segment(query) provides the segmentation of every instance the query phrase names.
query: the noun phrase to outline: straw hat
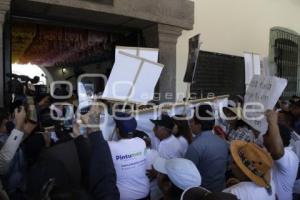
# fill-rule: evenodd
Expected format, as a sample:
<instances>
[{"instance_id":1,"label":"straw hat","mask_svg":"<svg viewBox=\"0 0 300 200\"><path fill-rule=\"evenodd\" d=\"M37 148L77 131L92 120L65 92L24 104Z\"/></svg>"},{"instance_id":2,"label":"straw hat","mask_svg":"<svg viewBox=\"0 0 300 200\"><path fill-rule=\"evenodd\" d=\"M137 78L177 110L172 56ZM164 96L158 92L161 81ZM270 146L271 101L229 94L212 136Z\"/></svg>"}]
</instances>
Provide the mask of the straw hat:
<instances>
[{"instance_id":1,"label":"straw hat","mask_svg":"<svg viewBox=\"0 0 300 200\"><path fill-rule=\"evenodd\" d=\"M252 180L256 184L265 188L269 191L271 191L271 187L270 183L271 179L271 169L273 162L271 157L268 152L253 143L248 143L244 141L234 140L231 144L230 148L233 159L237 165L248 178Z\"/></svg>"}]
</instances>

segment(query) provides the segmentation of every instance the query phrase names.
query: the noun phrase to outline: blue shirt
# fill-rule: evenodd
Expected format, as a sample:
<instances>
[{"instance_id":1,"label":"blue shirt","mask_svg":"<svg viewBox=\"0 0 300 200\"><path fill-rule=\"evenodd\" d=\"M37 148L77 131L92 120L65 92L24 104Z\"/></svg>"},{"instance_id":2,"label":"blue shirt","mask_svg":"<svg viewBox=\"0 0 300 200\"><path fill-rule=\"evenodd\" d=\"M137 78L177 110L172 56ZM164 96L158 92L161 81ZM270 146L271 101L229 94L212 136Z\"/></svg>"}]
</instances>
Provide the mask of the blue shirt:
<instances>
[{"instance_id":1,"label":"blue shirt","mask_svg":"<svg viewBox=\"0 0 300 200\"><path fill-rule=\"evenodd\" d=\"M210 131L204 131L196 136L196 137L190 146L189 146L185 157L193 162L197 167L202 177L202 182L201 186L213 192L218 192L222 191L225 187L225 173L226 173L229 160L229 146L226 141L215 135Z\"/></svg>"}]
</instances>

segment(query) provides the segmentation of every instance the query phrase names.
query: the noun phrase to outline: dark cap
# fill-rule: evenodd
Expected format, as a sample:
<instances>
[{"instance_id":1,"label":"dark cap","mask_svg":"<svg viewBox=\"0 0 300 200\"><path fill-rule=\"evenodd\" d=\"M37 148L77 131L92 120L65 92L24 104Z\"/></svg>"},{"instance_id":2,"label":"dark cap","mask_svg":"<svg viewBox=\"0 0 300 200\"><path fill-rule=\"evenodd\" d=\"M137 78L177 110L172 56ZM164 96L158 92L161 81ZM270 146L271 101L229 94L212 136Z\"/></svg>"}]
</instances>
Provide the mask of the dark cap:
<instances>
[{"instance_id":1,"label":"dark cap","mask_svg":"<svg viewBox=\"0 0 300 200\"><path fill-rule=\"evenodd\" d=\"M132 116L126 113L118 112L116 112L114 118L114 120L116 124L116 126L122 133L126 134L133 133L133 130L134 132L137 126L137 122L136 119Z\"/></svg>"},{"instance_id":2,"label":"dark cap","mask_svg":"<svg viewBox=\"0 0 300 200\"><path fill-rule=\"evenodd\" d=\"M159 118L155 120L151 119L150 120L151 122L157 126L161 126L172 130L175 124L174 123L173 119L169 116L166 114L162 114Z\"/></svg>"}]
</instances>

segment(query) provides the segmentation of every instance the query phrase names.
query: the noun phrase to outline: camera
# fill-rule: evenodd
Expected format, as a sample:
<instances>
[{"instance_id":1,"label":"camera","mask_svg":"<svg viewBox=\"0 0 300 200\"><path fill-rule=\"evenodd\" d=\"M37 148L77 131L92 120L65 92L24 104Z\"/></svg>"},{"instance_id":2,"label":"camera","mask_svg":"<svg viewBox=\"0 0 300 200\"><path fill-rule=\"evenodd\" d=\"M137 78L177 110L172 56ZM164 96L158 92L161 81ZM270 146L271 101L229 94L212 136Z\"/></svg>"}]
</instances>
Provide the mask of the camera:
<instances>
[{"instance_id":1,"label":"camera","mask_svg":"<svg viewBox=\"0 0 300 200\"><path fill-rule=\"evenodd\" d=\"M20 106L24 106L27 113L27 118L31 121L36 123L38 118L36 110L36 103L40 96L47 94L47 87L44 85L33 85L36 84L40 81L40 77L36 76L32 79L27 76L14 74L13 73L11 74L6 74L10 79L8 82L8 86L10 94L8 97L10 99L9 104L10 102L10 111L12 112L16 109L14 108L19 108Z\"/></svg>"}]
</instances>

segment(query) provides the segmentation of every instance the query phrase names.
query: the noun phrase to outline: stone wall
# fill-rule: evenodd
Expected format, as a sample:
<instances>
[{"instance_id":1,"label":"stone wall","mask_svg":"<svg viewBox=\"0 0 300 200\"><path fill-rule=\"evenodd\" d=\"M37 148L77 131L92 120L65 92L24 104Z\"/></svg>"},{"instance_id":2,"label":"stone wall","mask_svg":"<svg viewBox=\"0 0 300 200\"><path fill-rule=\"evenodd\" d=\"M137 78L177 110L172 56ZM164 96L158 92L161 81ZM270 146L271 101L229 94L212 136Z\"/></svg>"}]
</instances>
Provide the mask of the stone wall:
<instances>
[{"instance_id":1,"label":"stone wall","mask_svg":"<svg viewBox=\"0 0 300 200\"><path fill-rule=\"evenodd\" d=\"M112 6L99 3L94 2L96 1L76 0L32 0L30 1L43 3L51 5L56 5L77 8L94 11L112 14L119 15L141 19L162 24L166 24L179 27L183 29L191 30L193 28L194 20L194 2L189 0L114 0Z\"/></svg>"},{"instance_id":2,"label":"stone wall","mask_svg":"<svg viewBox=\"0 0 300 200\"><path fill-rule=\"evenodd\" d=\"M51 17L51 6L53 10L58 8L63 10L67 8L77 9L76 12L81 10L86 12L90 12L91 15L96 12L101 13L111 14L115 16L120 16L129 17L133 19L137 19L154 24L142 30L148 47L156 47L160 49L160 55L159 62L165 65L162 75L159 82L159 90L162 102L167 101L174 101L176 94L176 45L178 37L181 35L182 30L189 30L193 28L194 20L194 2L189 0L113 0L113 5L104 4L99 2L84 0L23 0L19 2L36 3L46 6L45 11L48 10L47 17ZM1 0L0 3L0 81L0 107L3 106L3 93L4 89L3 82L3 70L4 66L3 61L3 47L2 42L3 28L3 24L5 20L5 15L10 8L10 0ZM68 15L68 13L64 13L60 15ZM25 11L30 13L30 10L23 10ZM87 15L84 15L87 22ZM20 9L24 9L22 5ZM165 94L170 93L171 95Z\"/></svg>"},{"instance_id":3,"label":"stone wall","mask_svg":"<svg viewBox=\"0 0 300 200\"><path fill-rule=\"evenodd\" d=\"M3 107L4 103L4 76L4 61L3 57L4 53L3 48L4 50L3 37L3 26L4 24L7 11L9 10L10 0L1 0L0 3L0 107Z\"/></svg>"}]
</instances>

